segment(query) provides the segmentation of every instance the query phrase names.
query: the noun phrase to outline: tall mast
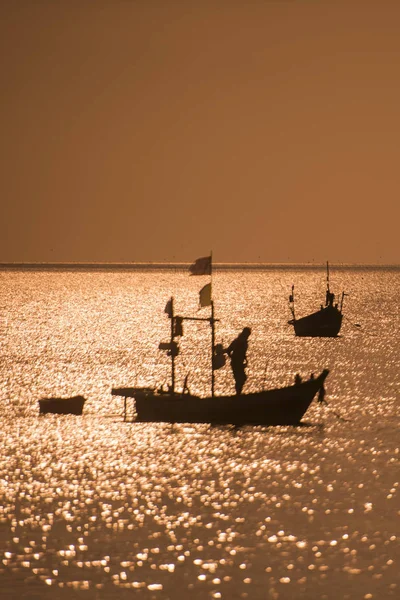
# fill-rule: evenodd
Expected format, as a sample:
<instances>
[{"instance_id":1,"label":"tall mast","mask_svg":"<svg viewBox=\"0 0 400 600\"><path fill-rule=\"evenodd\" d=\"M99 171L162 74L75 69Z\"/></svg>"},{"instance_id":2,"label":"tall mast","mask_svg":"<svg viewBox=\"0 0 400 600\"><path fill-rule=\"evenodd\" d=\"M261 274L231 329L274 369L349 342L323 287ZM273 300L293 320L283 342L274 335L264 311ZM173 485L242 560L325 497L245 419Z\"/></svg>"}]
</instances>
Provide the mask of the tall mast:
<instances>
[{"instance_id":1,"label":"tall mast","mask_svg":"<svg viewBox=\"0 0 400 600\"><path fill-rule=\"evenodd\" d=\"M289 297L289 306L292 313L293 318L295 321L295 310L294 297L295 299L294 292L294 284L292 284L291 293Z\"/></svg>"},{"instance_id":2,"label":"tall mast","mask_svg":"<svg viewBox=\"0 0 400 600\"><path fill-rule=\"evenodd\" d=\"M326 299L325 306L331 305L332 303L331 295L330 291L329 280L329 264L327 260L326 265L327 270L326 279L327 284L326 295Z\"/></svg>"},{"instance_id":3,"label":"tall mast","mask_svg":"<svg viewBox=\"0 0 400 600\"><path fill-rule=\"evenodd\" d=\"M210 282L201 288L200 293L200 308L204 306L211 306L211 313L210 317L178 317L183 320L198 321L209 321L211 328L211 395L214 396L215 381L214 374L215 336L215 327L214 306L212 298L212 250L209 257L204 257L197 259L189 269L192 275L210 275ZM172 336L175 331L172 330Z\"/></svg>"},{"instance_id":4,"label":"tall mast","mask_svg":"<svg viewBox=\"0 0 400 600\"><path fill-rule=\"evenodd\" d=\"M175 357L179 354L179 349L177 344L174 338L178 336L183 334L178 331L181 331L181 326L179 330L176 322L181 317L175 317L174 312L174 300L172 296L168 301L164 310L170 320L170 339L169 343L161 342L158 347L160 351L161 350L167 351L167 356L171 358L171 385L167 387L169 387L169 392L175 395Z\"/></svg>"},{"instance_id":5,"label":"tall mast","mask_svg":"<svg viewBox=\"0 0 400 600\"><path fill-rule=\"evenodd\" d=\"M212 249L210 252L210 275L211 297L211 326L212 330L211 341L211 396L214 397L215 380L214 369L214 363L215 341L215 331L214 308L214 304L212 298L212 274L213 270L212 265Z\"/></svg>"},{"instance_id":6,"label":"tall mast","mask_svg":"<svg viewBox=\"0 0 400 600\"><path fill-rule=\"evenodd\" d=\"M214 396L215 379L214 372L214 362L215 340L215 329L214 308L214 304L212 299L211 301L211 317L210 322L212 330L211 341L211 394L213 398Z\"/></svg>"},{"instance_id":7,"label":"tall mast","mask_svg":"<svg viewBox=\"0 0 400 600\"><path fill-rule=\"evenodd\" d=\"M327 291L330 292L329 281L329 265L328 260L326 264L327 266Z\"/></svg>"},{"instance_id":8,"label":"tall mast","mask_svg":"<svg viewBox=\"0 0 400 600\"><path fill-rule=\"evenodd\" d=\"M171 347L171 389L172 394L176 393L175 392L175 363L174 340L174 314L173 297L171 297L171 316L170 320L171 324L171 335L170 339Z\"/></svg>"}]
</instances>

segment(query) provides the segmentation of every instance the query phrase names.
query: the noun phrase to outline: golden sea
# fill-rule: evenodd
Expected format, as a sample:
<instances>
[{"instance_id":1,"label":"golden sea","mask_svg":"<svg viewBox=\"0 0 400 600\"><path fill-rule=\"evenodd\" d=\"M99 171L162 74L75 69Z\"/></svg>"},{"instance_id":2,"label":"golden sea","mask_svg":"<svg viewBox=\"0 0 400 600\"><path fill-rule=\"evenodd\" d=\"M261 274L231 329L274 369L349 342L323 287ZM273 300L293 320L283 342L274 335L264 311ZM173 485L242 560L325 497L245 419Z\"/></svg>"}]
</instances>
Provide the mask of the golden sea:
<instances>
[{"instance_id":1,"label":"golden sea","mask_svg":"<svg viewBox=\"0 0 400 600\"><path fill-rule=\"evenodd\" d=\"M400 597L399 386L399 268L331 267L331 288L337 295L345 290L343 327L337 339L295 338L288 303L291 286L295 285L297 317L318 309L326 294L324 269L299 267L215 270L212 279L217 341L226 345L246 326L252 327L248 355L248 380L243 392L291 384L297 372L305 377L330 368L326 384L328 408L313 404L306 413L303 427L222 427L123 423L123 399L111 395L111 387L160 385L170 382L169 359L158 350L158 344L169 339L170 324L163 307L173 295L177 315L208 316L209 308L198 309L198 291L210 278L189 276L183 269L137 270L0 270L0 598L6 600L123 600L134 597L145 600L268 599L380 600ZM187 375L191 393L210 394L210 326L203 322L185 322L177 364L177 388ZM82 416L39 415L38 399L49 396L70 396L80 394L87 399ZM216 373L216 394L235 391L229 365Z\"/></svg>"}]
</instances>

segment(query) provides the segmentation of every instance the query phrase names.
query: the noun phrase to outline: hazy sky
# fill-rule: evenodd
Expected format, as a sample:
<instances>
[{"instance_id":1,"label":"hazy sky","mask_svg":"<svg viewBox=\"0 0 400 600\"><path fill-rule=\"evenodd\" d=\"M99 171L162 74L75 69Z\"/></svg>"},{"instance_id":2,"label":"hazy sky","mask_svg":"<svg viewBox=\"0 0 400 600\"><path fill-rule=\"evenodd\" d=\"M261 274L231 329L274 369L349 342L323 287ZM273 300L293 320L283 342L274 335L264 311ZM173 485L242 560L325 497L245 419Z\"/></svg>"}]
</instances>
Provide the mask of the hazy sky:
<instances>
[{"instance_id":1,"label":"hazy sky","mask_svg":"<svg viewBox=\"0 0 400 600\"><path fill-rule=\"evenodd\" d=\"M215 261L252 262L332 262L400 263L399 241L400 185L400 1L394 0L0 0L1 95L0 180L3 231L0 240L0 261L189 261L212 250Z\"/></svg>"}]
</instances>

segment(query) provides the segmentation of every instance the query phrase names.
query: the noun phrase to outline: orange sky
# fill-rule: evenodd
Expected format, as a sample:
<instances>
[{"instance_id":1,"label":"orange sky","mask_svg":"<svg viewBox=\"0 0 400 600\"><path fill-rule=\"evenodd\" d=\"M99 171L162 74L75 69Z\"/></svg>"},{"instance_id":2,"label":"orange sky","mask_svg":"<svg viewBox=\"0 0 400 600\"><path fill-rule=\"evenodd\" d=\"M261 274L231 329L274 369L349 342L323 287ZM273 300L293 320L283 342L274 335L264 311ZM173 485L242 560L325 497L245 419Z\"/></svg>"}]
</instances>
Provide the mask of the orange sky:
<instances>
[{"instance_id":1,"label":"orange sky","mask_svg":"<svg viewBox=\"0 0 400 600\"><path fill-rule=\"evenodd\" d=\"M212 250L216 262L325 262L399 263L400 133L400 2L389 0L275 0L169 1L165 0L2 0L0 7L1 93L0 176L3 230L0 240L0 261L189 261Z\"/></svg>"}]
</instances>

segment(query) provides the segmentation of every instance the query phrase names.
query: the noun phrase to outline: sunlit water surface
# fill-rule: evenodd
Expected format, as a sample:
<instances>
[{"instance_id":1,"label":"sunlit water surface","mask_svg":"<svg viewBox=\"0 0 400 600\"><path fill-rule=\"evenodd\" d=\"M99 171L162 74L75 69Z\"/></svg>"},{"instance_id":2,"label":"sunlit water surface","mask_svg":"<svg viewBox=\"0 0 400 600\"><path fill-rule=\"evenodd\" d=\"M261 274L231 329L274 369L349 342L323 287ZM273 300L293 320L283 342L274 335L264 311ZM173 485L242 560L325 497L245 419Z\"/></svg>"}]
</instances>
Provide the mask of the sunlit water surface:
<instances>
[{"instance_id":1,"label":"sunlit water surface","mask_svg":"<svg viewBox=\"0 0 400 600\"><path fill-rule=\"evenodd\" d=\"M169 362L158 350L159 341L168 341L169 321L163 310L168 298L173 294L178 314L198 315L198 291L208 278L189 277L183 271L135 272L0 272L1 415L0 462L0 598L29 600L74 598L123 600L137 594L144 599L251 599L376 599L400 597L399 406L399 271L395 269L339 269L332 272L331 285L335 292L347 291L341 335L336 339L296 339L289 324L287 297L293 282L296 286L298 317L317 309L325 295L323 270L277 268L263 271L219 271L212 277L217 323L217 340L227 344L246 324L251 326L247 391L290 384L297 372L305 376L328 367L331 371L326 384L329 408L312 405L305 415L305 427L244 428L122 423L122 399L110 396L111 387L168 383ZM188 372L191 392L209 394L210 326L202 323L185 323L177 369L178 388ZM87 400L83 416L38 416L38 399L46 396L83 394ZM234 390L229 366L216 373L216 393Z\"/></svg>"}]
</instances>

